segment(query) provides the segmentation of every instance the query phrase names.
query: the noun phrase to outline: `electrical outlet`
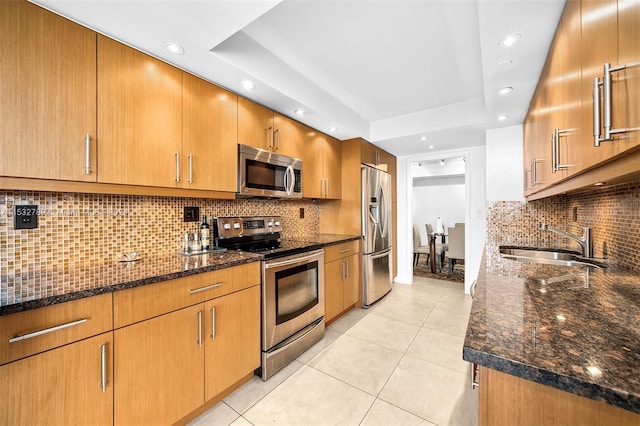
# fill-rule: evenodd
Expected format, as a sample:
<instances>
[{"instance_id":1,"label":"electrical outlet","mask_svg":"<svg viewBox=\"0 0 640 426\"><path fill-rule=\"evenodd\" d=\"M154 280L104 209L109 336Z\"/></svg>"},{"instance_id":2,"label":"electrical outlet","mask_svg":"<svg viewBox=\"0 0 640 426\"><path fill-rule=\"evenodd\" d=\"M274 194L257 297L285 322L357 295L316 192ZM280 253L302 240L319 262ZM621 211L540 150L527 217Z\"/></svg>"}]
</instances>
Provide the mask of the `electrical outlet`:
<instances>
[{"instance_id":1,"label":"electrical outlet","mask_svg":"<svg viewBox=\"0 0 640 426\"><path fill-rule=\"evenodd\" d=\"M199 212L199 207L195 206L187 206L189 207L184 207L184 217L183 221L186 222L199 222L200 215Z\"/></svg>"},{"instance_id":2,"label":"electrical outlet","mask_svg":"<svg viewBox=\"0 0 640 426\"><path fill-rule=\"evenodd\" d=\"M300 218L304 218L304 208L300 208L300 212L299 214Z\"/></svg>"},{"instance_id":3,"label":"electrical outlet","mask_svg":"<svg viewBox=\"0 0 640 426\"><path fill-rule=\"evenodd\" d=\"M38 219L37 215L38 207L37 205L14 205L14 229L34 229L38 227Z\"/></svg>"}]
</instances>

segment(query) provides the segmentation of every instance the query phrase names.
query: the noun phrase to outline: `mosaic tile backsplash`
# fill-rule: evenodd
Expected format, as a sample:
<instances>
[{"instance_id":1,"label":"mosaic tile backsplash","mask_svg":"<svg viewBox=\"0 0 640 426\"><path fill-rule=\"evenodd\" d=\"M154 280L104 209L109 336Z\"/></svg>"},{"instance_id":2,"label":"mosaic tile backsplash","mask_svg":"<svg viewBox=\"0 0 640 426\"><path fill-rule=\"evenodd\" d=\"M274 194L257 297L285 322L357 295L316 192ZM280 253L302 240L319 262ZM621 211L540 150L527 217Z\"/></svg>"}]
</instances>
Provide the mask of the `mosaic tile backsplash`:
<instances>
[{"instance_id":1,"label":"mosaic tile backsplash","mask_svg":"<svg viewBox=\"0 0 640 426\"><path fill-rule=\"evenodd\" d=\"M26 272L62 268L82 263L114 261L123 253L138 251L143 257L159 255L180 251L184 232L195 232L201 223L183 222L183 207L188 206L199 206L201 219L205 214L211 224L211 217L265 215L282 215L283 237L291 239L305 239L318 237L319 231L319 207L316 202L303 200L221 200L146 196L11 191L0 191L0 276L10 276ZM38 229L14 230L14 205L38 205ZM304 208L304 219L300 218L300 208Z\"/></svg>"},{"instance_id":2,"label":"mosaic tile backsplash","mask_svg":"<svg viewBox=\"0 0 640 426\"><path fill-rule=\"evenodd\" d=\"M486 253L487 266L491 270L496 267L505 268L505 262L501 262L498 247L504 245L567 248L577 249L577 244L553 232L539 230L539 225L543 223L575 234L581 232L567 225L589 226L591 230L594 253L595 258L604 258L619 266L640 274L640 181L594 190L589 193L561 195L531 202L494 202L487 206L487 230ZM577 211L577 221L573 220L574 207ZM513 267L517 269L517 262L510 262Z\"/></svg>"}]
</instances>

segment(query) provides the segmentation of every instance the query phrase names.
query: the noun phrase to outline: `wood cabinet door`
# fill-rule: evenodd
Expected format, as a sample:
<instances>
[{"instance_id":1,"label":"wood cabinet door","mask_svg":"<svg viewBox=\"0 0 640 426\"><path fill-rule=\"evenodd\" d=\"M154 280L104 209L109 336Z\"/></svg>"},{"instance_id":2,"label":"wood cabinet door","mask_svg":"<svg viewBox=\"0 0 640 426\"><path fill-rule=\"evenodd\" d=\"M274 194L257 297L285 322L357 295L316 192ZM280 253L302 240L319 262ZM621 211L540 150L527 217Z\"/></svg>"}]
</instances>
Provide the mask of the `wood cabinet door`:
<instances>
[{"instance_id":1,"label":"wood cabinet door","mask_svg":"<svg viewBox=\"0 0 640 426\"><path fill-rule=\"evenodd\" d=\"M524 174L523 178L524 182L524 192L525 196L532 194L534 192L534 188L532 182L533 177L532 172L533 167L532 160L536 157L537 153L538 121L537 120L538 110L536 106L537 102L537 91L532 100L531 106L525 118L523 126L523 163Z\"/></svg>"},{"instance_id":2,"label":"wood cabinet door","mask_svg":"<svg viewBox=\"0 0 640 426\"><path fill-rule=\"evenodd\" d=\"M325 185L323 181L324 177L323 156L324 147L322 134L307 127L305 134L304 150L302 151L303 169L302 178L303 184L302 188L303 192L303 197L308 198L323 198Z\"/></svg>"},{"instance_id":3,"label":"wood cabinet door","mask_svg":"<svg viewBox=\"0 0 640 426\"><path fill-rule=\"evenodd\" d=\"M237 175L237 161L233 161L237 155L237 136L238 112L236 95L197 77L187 73L183 73L183 89L182 162L185 175L183 179L183 186L187 188L235 192Z\"/></svg>"},{"instance_id":4,"label":"wood cabinet door","mask_svg":"<svg viewBox=\"0 0 640 426\"><path fill-rule=\"evenodd\" d=\"M259 367L261 351L260 346L260 286L255 286L210 301L205 304L205 315L207 319L205 327L205 400L208 401Z\"/></svg>"},{"instance_id":5,"label":"wood cabinet door","mask_svg":"<svg viewBox=\"0 0 640 426\"><path fill-rule=\"evenodd\" d=\"M612 119L614 128L620 128L633 129L616 137L617 151L623 152L640 145L640 3L636 0L618 0L618 65L628 65L625 69L614 74L614 101Z\"/></svg>"},{"instance_id":6,"label":"wood cabinet door","mask_svg":"<svg viewBox=\"0 0 640 426\"><path fill-rule=\"evenodd\" d=\"M238 144L243 144L266 150L271 150L274 146L274 113L269 109L242 97L238 97L238 136L237 138Z\"/></svg>"},{"instance_id":7,"label":"wood cabinet door","mask_svg":"<svg viewBox=\"0 0 640 426\"><path fill-rule=\"evenodd\" d=\"M324 136L323 141L323 159L324 177L326 180L326 198L333 199L341 199L342 193L342 142L329 136Z\"/></svg>"},{"instance_id":8,"label":"wood cabinet door","mask_svg":"<svg viewBox=\"0 0 640 426\"><path fill-rule=\"evenodd\" d=\"M343 280L345 264L343 259L339 259L325 264L324 278L325 290L324 294L325 302L325 319L327 322L333 319L343 311L344 301L344 287Z\"/></svg>"},{"instance_id":9,"label":"wood cabinet door","mask_svg":"<svg viewBox=\"0 0 640 426\"><path fill-rule=\"evenodd\" d=\"M552 98L550 92L551 87L548 83L550 72L550 63L548 60L541 74L540 80L538 102L539 100L538 111L538 128L537 149L534 164L535 169L534 174L535 180L533 184L536 192L547 187L550 183L552 166L551 149L551 139L553 130L551 108Z\"/></svg>"},{"instance_id":10,"label":"wood cabinet door","mask_svg":"<svg viewBox=\"0 0 640 426\"><path fill-rule=\"evenodd\" d=\"M3 424L14 425L36 425L41 424L64 425L113 425L113 333L109 332L49 351L0 366L0 387L2 394L0 401L0 410ZM103 389L103 361L106 375ZM103 345L105 350L104 359L102 353Z\"/></svg>"},{"instance_id":11,"label":"wood cabinet door","mask_svg":"<svg viewBox=\"0 0 640 426\"><path fill-rule=\"evenodd\" d=\"M182 132L182 71L176 68L99 34L98 39L98 133L99 182L167 187L181 187L184 173L180 166L180 160L184 153L180 151Z\"/></svg>"},{"instance_id":12,"label":"wood cabinet door","mask_svg":"<svg viewBox=\"0 0 640 426\"><path fill-rule=\"evenodd\" d=\"M558 35L561 53L562 82L561 99L562 122L558 136L558 155L557 162L561 169L558 173L565 179L581 171L582 167L582 143L584 138L588 139L592 132L592 128L582 122L582 96L581 61L582 57L581 50L581 29L580 0L568 0L566 4Z\"/></svg>"},{"instance_id":13,"label":"wood cabinet door","mask_svg":"<svg viewBox=\"0 0 640 426\"><path fill-rule=\"evenodd\" d=\"M357 303L360 299L360 263L361 257L359 254L355 254L343 259L346 265L346 271L343 286L343 310Z\"/></svg>"},{"instance_id":14,"label":"wood cabinet door","mask_svg":"<svg viewBox=\"0 0 640 426\"><path fill-rule=\"evenodd\" d=\"M593 82L596 77L603 78L603 64L616 62L618 47L617 24L617 0L582 0L581 9L582 49L582 118L583 125L587 131L582 143L582 158L583 170L593 166L615 155L617 148L613 142L602 142L599 147L594 147L593 126Z\"/></svg>"},{"instance_id":15,"label":"wood cabinet door","mask_svg":"<svg viewBox=\"0 0 640 426\"><path fill-rule=\"evenodd\" d=\"M204 403L204 332L200 337L199 329L204 329L204 324L199 328L199 320L205 321L203 304L199 304L115 330L114 335L114 402L115 424L119 425L140 424L172 424Z\"/></svg>"},{"instance_id":16,"label":"wood cabinet door","mask_svg":"<svg viewBox=\"0 0 640 426\"><path fill-rule=\"evenodd\" d=\"M305 138L305 126L287 117L277 113L274 113L274 126L275 130L274 141L274 147L273 151L280 154L295 158L303 158L303 154Z\"/></svg>"},{"instance_id":17,"label":"wood cabinet door","mask_svg":"<svg viewBox=\"0 0 640 426\"><path fill-rule=\"evenodd\" d=\"M7 176L83 181L96 181L96 33L70 21L25 1L8 0L0 2L0 50L2 54L0 91L0 175ZM89 147L85 141L89 134Z\"/></svg>"},{"instance_id":18,"label":"wood cabinet door","mask_svg":"<svg viewBox=\"0 0 640 426\"><path fill-rule=\"evenodd\" d=\"M372 144L366 141L362 140L361 143L361 163L369 165L374 167L378 165L379 161L378 156L378 151L376 147Z\"/></svg>"}]
</instances>

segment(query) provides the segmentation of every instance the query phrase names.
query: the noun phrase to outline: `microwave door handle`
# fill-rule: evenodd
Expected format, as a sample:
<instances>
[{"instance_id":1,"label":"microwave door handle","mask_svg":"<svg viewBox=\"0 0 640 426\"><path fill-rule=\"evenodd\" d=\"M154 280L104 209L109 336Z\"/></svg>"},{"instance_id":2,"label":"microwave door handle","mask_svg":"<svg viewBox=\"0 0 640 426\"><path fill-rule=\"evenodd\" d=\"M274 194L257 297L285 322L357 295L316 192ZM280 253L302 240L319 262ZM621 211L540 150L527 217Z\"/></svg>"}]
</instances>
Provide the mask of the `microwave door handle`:
<instances>
[{"instance_id":1,"label":"microwave door handle","mask_svg":"<svg viewBox=\"0 0 640 426\"><path fill-rule=\"evenodd\" d=\"M287 194L287 195L291 195L293 191L293 189L295 185L295 174L292 165L288 165L286 170L285 177L285 190ZM289 179L286 178L286 176L289 176Z\"/></svg>"},{"instance_id":2,"label":"microwave door handle","mask_svg":"<svg viewBox=\"0 0 640 426\"><path fill-rule=\"evenodd\" d=\"M288 194L288 185L289 168L288 166L285 170L285 172L283 178L283 186L286 193Z\"/></svg>"}]
</instances>

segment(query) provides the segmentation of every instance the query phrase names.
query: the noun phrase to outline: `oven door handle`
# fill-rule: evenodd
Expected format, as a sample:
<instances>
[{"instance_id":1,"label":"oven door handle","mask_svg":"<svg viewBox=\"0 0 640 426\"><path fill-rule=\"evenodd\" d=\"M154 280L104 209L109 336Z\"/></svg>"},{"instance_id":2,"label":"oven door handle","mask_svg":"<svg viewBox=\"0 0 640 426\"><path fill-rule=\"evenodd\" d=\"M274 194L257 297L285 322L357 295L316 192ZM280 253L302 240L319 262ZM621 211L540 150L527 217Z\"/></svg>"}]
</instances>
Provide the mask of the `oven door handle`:
<instances>
[{"instance_id":1,"label":"oven door handle","mask_svg":"<svg viewBox=\"0 0 640 426\"><path fill-rule=\"evenodd\" d=\"M313 254L301 257L295 257L297 258L281 261L271 261L265 262L265 269L269 269L274 268L291 265L293 264L304 263L311 260L316 260L319 254L318 252Z\"/></svg>"}]
</instances>

